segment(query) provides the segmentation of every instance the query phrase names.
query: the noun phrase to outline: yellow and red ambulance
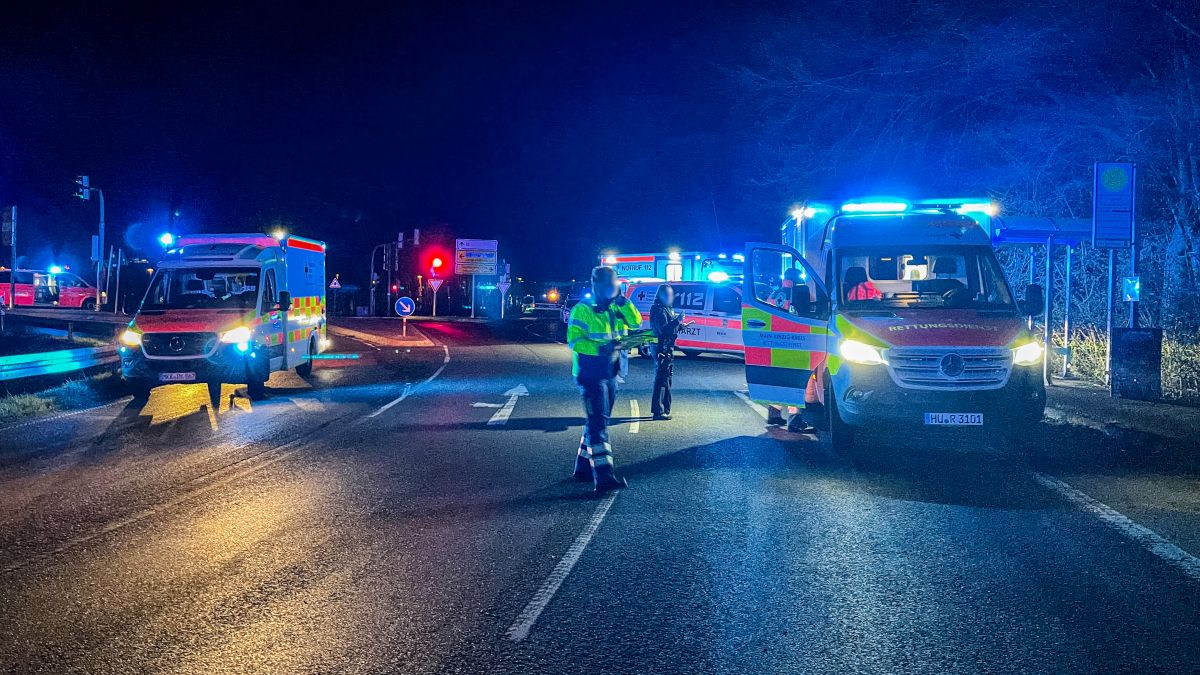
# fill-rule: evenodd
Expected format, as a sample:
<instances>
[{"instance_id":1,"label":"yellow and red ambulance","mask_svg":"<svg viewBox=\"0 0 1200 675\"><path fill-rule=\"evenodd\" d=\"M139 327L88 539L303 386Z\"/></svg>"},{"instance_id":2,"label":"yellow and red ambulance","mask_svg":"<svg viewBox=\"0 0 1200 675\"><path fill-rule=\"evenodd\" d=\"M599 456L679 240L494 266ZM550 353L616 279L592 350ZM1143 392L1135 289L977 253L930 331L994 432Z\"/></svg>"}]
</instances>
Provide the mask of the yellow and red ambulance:
<instances>
[{"instance_id":1,"label":"yellow and red ambulance","mask_svg":"<svg viewBox=\"0 0 1200 675\"><path fill-rule=\"evenodd\" d=\"M182 236L160 261L137 313L119 337L122 375L143 397L158 384L204 382L216 393L222 383L245 383L252 398L262 397L271 372L293 369L302 376L310 375L314 357L326 347L325 243L292 235L279 239L261 234L203 234Z\"/></svg>"},{"instance_id":2,"label":"yellow and red ambulance","mask_svg":"<svg viewBox=\"0 0 1200 675\"><path fill-rule=\"evenodd\" d=\"M1043 289L1031 284L1021 302L1011 292L980 219L996 208L987 202L941 201L913 202L891 199L852 201L835 208L806 207L796 213L785 234L788 244L747 243L743 284L742 330L749 395L755 400L787 406L823 405L826 425L835 446L852 445L857 428L889 428L970 427L1012 434L1044 415L1043 346L1027 329L1027 317L1041 312Z\"/></svg>"},{"instance_id":3,"label":"yellow and red ambulance","mask_svg":"<svg viewBox=\"0 0 1200 675\"><path fill-rule=\"evenodd\" d=\"M741 356L744 352L741 329L742 287L736 282L718 282L678 281L669 283L674 291L674 308L686 317L688 325L683 326L675 346L689 357L703 353L726 354ZM644 316L643 328L649 328L650 310L660 286L667 282L660 280L635 279L628 282L625 293Z\"/></svg>"}]
</instances>

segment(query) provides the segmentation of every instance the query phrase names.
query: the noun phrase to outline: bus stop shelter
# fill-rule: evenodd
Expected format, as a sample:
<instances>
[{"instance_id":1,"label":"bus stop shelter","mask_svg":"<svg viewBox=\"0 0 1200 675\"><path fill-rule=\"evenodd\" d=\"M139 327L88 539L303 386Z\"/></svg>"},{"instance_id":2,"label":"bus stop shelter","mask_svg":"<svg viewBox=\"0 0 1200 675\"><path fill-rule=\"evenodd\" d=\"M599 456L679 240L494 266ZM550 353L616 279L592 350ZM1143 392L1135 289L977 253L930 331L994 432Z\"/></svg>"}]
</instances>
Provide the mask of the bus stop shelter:
<instances>
[{"instance_id":1,"label":"bus stop shelter","mask_svg":"<svg viewBox=\"0 0 1200 675\"><path fill-rule=\"evenodd\" d=\"M1038 247L1045 247L1044 316L1043 340L1049 352L1052 343L1054 274L1053 265L1057 247L1066 247L1065 268L1065 295L1063 323L1064 339L1062 376L1066 376L1070 358L1072 275L1073 249L1092 237L1092 221L1088 219L1066 219L1022 216L1006 217L997 216L992 219L991 227L993 246L1019 246L1028 248L1029 270L1029 284L1037 283L1036 251ZM1049 358L1043 360L1043 377L1046 384L1051 384Z\"/></svg>"}]
</instances>

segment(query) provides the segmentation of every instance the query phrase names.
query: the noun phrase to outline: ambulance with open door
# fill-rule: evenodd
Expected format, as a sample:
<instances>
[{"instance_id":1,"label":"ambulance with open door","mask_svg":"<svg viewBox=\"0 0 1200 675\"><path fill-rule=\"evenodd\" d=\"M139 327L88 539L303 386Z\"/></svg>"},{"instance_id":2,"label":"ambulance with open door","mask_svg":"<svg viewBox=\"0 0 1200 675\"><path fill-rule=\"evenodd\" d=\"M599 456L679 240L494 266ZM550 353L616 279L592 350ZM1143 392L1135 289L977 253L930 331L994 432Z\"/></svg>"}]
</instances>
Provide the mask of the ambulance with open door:
<instances>
[{"instance_id":1,"label":"ambulance with open door","mask_svg":"<svg viewBox=\"0 0 1200 675\"><path fill-rule=\"evenodd\" d=\"M252 399L262 397L271 372L294 369L303 377L311 373L314 357L326 347L325 244L293 235L278 240L262 234L184 235L159 263L138 311L118 339L123 377L143 396L159 384L204 382L217 394L222 383L245 383Z\"/></svg>"},{"instance_id":2,"label":"ambulance with open door","mask_svg":"<svg viewBox=\"0 0 1200 675\"><path fill-rule=\"evenodd\" d=\"M743 284L742 328L749 396L758 401L795 406L820 405L824 426L835 446L847 447L863 427L894 430L962 427L1015 434L1043 416L1045 400L1042 372L1043 345L1027 329L1027 317L1040 311L1043 289L1031 284L1021 302L1013 296L993 252L990 237L973 215L995 207L982 202L912 203L902 200L848 202L836 208L805 207L794 219L791 241L798 245L747 243Z\"/></svg>"}]
</instances>

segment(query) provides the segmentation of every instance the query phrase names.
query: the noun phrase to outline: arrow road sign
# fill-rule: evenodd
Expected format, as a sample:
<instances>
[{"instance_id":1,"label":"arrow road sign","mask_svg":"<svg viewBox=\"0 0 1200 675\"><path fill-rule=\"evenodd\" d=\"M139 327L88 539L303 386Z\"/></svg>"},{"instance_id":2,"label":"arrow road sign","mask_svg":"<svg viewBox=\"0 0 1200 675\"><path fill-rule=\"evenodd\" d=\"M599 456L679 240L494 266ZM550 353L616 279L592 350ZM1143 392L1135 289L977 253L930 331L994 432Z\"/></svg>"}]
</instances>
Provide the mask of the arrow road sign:
<instances>
[{"instance_id":1,"label":"arrow road sign","mask_svg":"<svg viewBox=\"0 0 1200 675\"><path fill-rule=\"evenodd\" d=\"M397 314L402 317L406 317L410 316L415 312L416 306L415 301L409 297L405 296L397 299L395 303L395 310Z\"/></svg>"},{"instance_id":2,"label":"arrow road sign","mask_svg":"<svg viewBox=\"0 0 1200 675\"><path fill-rule=\"evenodd\" d=\"M523 385L519 385L505 392L505 395L509 397L507 401L502 408L497 411L487 423L488 426L496 426L506 424L514 409L518 399L523 396L529 396L527 388Z\"/></svg>"}]
</instances>

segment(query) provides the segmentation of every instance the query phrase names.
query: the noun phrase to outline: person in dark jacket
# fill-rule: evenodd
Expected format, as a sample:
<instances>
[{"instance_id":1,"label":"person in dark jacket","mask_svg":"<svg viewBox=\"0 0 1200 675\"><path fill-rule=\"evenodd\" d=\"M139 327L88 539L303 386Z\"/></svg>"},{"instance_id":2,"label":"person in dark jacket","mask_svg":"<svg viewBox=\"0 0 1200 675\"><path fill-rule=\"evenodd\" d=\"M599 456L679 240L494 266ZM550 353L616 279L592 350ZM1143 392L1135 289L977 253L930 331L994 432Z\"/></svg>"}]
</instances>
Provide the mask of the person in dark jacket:
<instances>
[{"instance_id":1,"label":"person in dark jacket","mask_svg":"<svg viewBox=\"0 0 1200 675\"><path fill-rule=\"evenodd\" d=\"M652 414L654 419L661 420L671 419L671 391L675 342L683 324L683 316L676 313L673 307L674 294L672 286L663 283L658 289L655 300L650 311L650 324L657 341L653 351L656 360L655 375L652 393Z\"/></svg>"}]
</instances>

